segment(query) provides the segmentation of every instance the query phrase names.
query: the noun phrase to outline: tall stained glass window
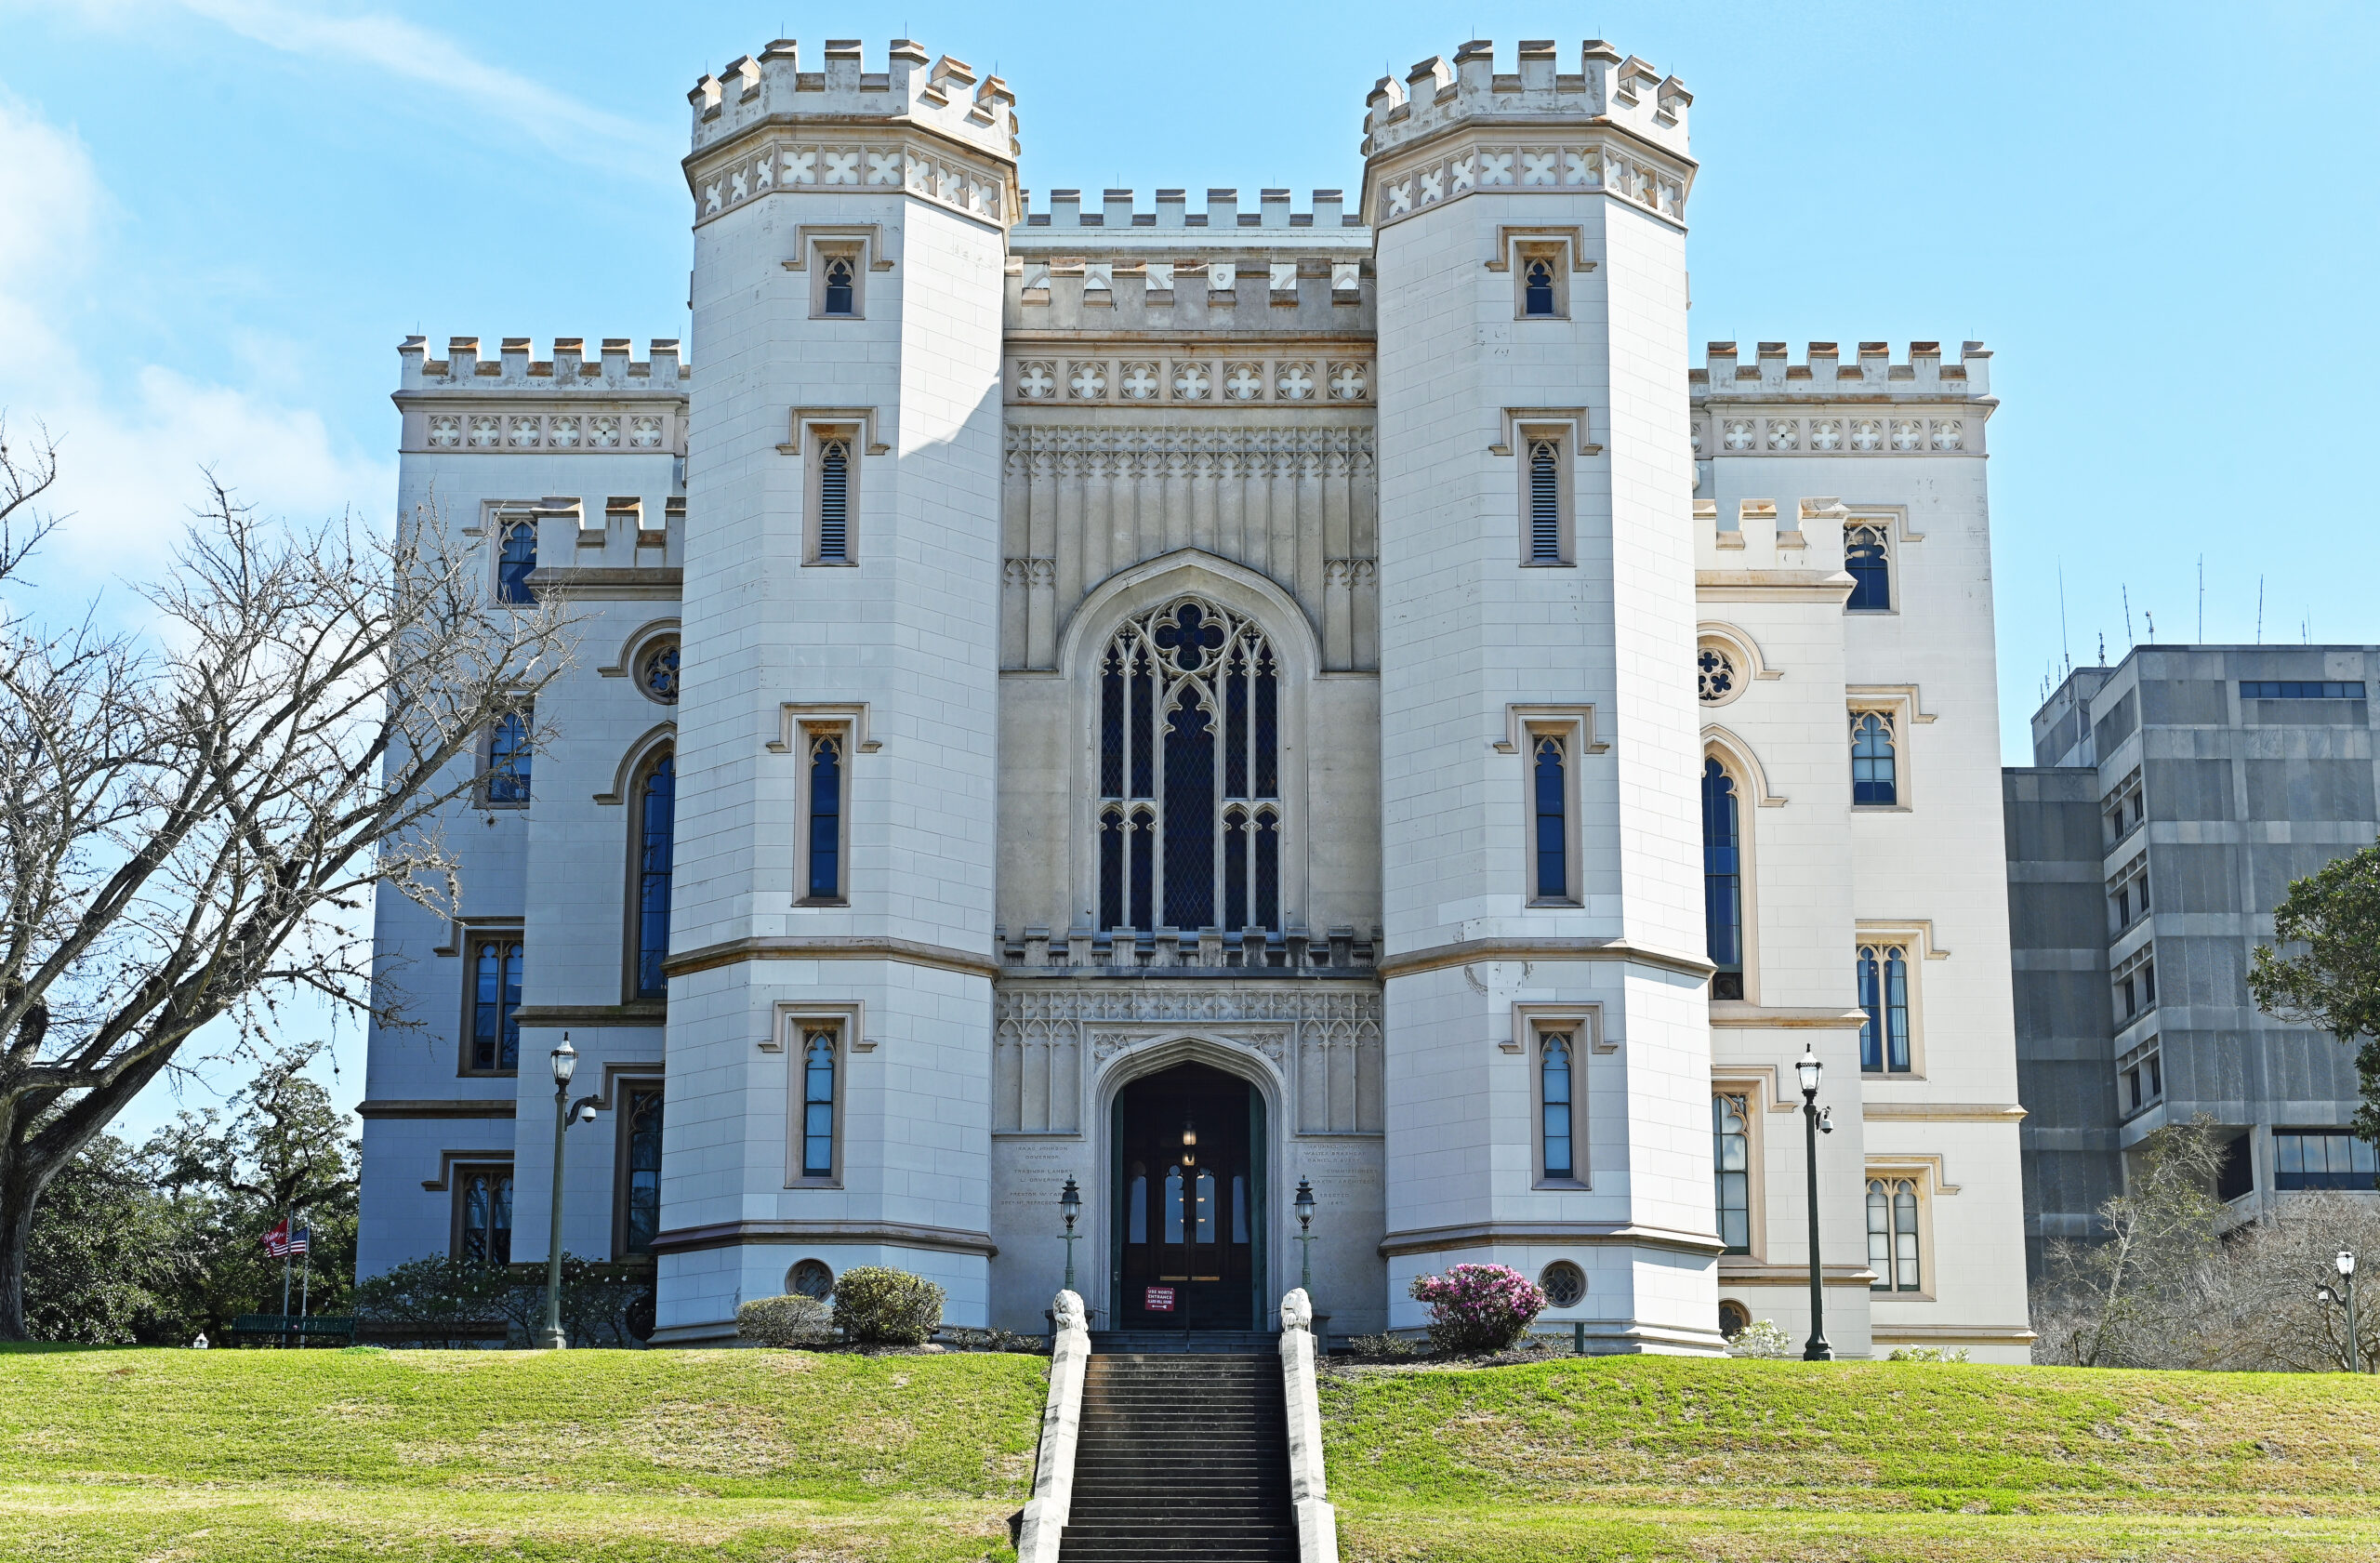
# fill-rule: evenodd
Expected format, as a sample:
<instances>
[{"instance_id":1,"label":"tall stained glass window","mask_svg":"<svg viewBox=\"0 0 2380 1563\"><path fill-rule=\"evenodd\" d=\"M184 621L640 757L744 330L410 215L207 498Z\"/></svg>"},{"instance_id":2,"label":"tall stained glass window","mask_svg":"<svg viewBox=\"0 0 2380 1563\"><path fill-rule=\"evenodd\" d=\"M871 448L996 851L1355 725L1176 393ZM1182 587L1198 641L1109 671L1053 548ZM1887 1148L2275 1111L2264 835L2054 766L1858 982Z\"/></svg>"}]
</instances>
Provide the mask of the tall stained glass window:
<instances>
[{"instance_id":1,"label":"tall stained glass window","mask_svg":"<svg viewBox=\"0 0 2380 1563\"><path fill-rule=\"evenodd\" d=\"M1265 636L1252 622L1202 599L1183 598L1133 618L1113 637L1100 666L1097 819L1100 926L1104 930L1282 929L1282 807L1279 771L1280 682L1278 667Z\"/></svg>"}]
</instances>

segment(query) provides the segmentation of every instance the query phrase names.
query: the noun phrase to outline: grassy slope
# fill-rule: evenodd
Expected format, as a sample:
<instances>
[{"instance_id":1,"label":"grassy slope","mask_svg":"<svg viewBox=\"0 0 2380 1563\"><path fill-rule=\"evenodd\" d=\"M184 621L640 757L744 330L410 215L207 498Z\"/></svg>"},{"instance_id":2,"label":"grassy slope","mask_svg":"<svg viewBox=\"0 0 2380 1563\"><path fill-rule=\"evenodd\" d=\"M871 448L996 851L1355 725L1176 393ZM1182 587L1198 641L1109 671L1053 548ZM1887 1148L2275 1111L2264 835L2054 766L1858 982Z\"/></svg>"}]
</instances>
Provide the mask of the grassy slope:
<instances>
[{"instance_id":1,"label":"grassy slope","mask_svg":"<svg viewBox=\"0 0 2380 1563\"><path fill-rule=\"evenodd\" d=\"M1005 1547L1005 1517L1026 1494L1044 1365L1017 1356L869 1358L771 1352L420 1353L62 1351L0 1354L0 1557L99 1563L134 1559L225 1563L393 1557L415 1563L465 1559L827 1558L975 1559Z\"/></svg>"},{"instance_id":2,"label":"grassy slope","mask_svg":"<svg viewBox=\"0 0 2380 1563\"><path fill-rule=\"evenodd\" d=\"M884 1358L760 1352L427 1353L0 1352L0 1558L61 1563L214 1563L707 1558L946 1560L1008 1557L1003 1517L1024 1500L1044 1376L1035 1358L994 1356ZM1708 1363L1633 1358L1467 1372L1360 1371L1325 1383L1331 1478L1348 1560L1786 1559L2307 1559L2380 1558L2380 1385L2321 1378L2096 1373L1885 1364Z\"/></svg>"},{"instance_id":3,"label":"grassy slope","mask_svg":"<svg viewBox=\"0 0 2380 1563\"><path fill-rule=\"evenodd\" d=\"M1658 1358L1615 1358L1475 1372L1357 1371L1325 1382L1324 1403L1331 1485L1349 1554L1369 1559L1552 1560L1680 1556L1736 1559L2380 1559L2380 1384L2335 1376L2131 1373L1887 1363L1694 1362Z\"/></svg>"}]
</instances>

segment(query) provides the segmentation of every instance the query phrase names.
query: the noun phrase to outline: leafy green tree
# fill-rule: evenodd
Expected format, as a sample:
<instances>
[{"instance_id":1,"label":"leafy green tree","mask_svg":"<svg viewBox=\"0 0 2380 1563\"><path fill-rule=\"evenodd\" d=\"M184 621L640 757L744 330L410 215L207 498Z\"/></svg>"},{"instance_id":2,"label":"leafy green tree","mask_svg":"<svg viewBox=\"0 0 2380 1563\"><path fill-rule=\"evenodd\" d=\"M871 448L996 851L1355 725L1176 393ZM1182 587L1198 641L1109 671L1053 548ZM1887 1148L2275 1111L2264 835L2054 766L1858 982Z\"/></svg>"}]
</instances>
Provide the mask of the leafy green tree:
<instances>
[{"instance_id":1,"label":"leafy green tree","mask_svg":"<svg viewBox=\"0 0 2380 1563\"><path fill-rule=\"evenodd\" d=\"M2343 1044L2356 1046L2361 1103L2353 1123L2365 1141L2380 1142L2380 842L2332 862L2312 876L2294 881L2274 914L2276 945L2294 953L2261 945L2254 952L2248 985L2257 1006L2280 1021L2328 1030Z\"/></svg>"},{"instance_id":2,"label":"leafy green tree","mask_svg":"<svg viewBox=\"0 0 2380 1563\"><path fill-rule=\"evenodd\" d=\"M33 1339L96 1344L187 1343L201 1326L183 1305L199 1276L201 1261L191 1241L184 1210L156 1187L144 1159L116 1136L103 1134L94 1137L53 1180L31 1230L25 1302L28 1331Z\"/></svg>"}]
</instances>

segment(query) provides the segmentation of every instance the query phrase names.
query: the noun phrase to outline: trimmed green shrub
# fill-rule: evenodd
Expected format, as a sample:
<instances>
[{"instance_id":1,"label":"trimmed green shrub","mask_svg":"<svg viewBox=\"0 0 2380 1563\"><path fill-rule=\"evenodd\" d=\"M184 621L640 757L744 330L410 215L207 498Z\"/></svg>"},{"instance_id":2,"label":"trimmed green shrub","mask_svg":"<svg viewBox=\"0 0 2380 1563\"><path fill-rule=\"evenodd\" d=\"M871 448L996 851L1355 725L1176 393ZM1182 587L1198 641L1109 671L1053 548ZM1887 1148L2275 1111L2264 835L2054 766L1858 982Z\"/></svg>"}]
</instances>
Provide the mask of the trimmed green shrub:
<instances>
[{"instance_id":1,"label":"trimmed green shrub","mask_svg":"<svg viewBox=\"0 0 2380 1563\"><path fill-rule=\"evenodd\" d=\"M738 1339L765 1346L792 1347L828 1344L833 1339L833 1315L827 1305L820 1299L801 1294L788 1294L747 1301L738 1307L736 1318Z\"/></svg>"},{"instance_id":2,"label":"trimmed green shrub","mask_svg":"<svg viewBox=\"0 0 2380 1563\"><path fill-rule=\"evenodd\" d=\"M853 1344L917 1345L926 1343L939 1327L945 1297L944 1289L921 1277L884 1266L857 1266L844 1271L837 1278L833 1298L833 1322Z\"/></svg>"}]
</instances>

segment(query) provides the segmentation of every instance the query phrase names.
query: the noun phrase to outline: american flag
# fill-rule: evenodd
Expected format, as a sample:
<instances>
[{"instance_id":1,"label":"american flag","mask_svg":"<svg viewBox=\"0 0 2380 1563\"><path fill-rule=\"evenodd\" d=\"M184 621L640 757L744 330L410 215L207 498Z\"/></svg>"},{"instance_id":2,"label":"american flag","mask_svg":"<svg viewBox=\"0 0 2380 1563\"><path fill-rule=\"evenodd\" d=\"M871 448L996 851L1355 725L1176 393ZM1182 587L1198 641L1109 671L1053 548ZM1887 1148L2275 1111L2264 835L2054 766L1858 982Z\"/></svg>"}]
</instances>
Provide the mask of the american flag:
<instances>
[{"instance_id":1,"label":"american flag","mask_svg":"<svg viewBox=\"0 0 2380 1563\"><path fill-rule=\"evenodd\" d=\"M310 1229L305 1224L295 1225L294 1230L290 1220L285 1219L263 1237L269 1257L283 1257L309 1252Z\"/></svg>"}]
</instances>

